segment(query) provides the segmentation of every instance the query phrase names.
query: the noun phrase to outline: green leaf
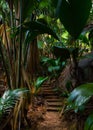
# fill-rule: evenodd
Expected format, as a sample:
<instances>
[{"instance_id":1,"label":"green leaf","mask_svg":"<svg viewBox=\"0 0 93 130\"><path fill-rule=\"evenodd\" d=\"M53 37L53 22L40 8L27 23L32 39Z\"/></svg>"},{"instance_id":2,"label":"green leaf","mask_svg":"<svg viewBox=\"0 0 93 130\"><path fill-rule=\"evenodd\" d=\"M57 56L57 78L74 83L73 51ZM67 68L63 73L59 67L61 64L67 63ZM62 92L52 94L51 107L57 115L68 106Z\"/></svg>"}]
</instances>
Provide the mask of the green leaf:
<instances>
[{"instance_id":1,"label":"green leaf","mask_svg":"<svg viewBox=\"0 0 93 130\"><path fill-rule=\"evenodd\" d=\"M81 85L73 90L70 94L68 98L68 104L67 109L75 109L73 110L78 111L78 109L84 105L85 105L85 102L86 104L93 95L93 83L88 83L86 84Z\"/></svg>"},{"instance_id":2,"label":"green leaf","mask_svg":"<svg viewBox=\"0 0 93 130\"><path fill-rule=\"evenodd\" d=\"M48 6L50 1L49 0L45 1L47 0L41 0L40 5L39 3L39 8L42 9L47 7Z\"/></svg>"},{"instance_id":3,"label":"green leaf","mask_svg":"<svg viewBox=\"0 0 93 130\"><path fill-rule=\"evenodd\" d=\"M39 21L34 21L28 22L23 25L23 28L27 31L28 29L31 33L31 39L33 39L38 35L46 33L50 35L51 35L58 40L59 40L59 39L55 32L46 24L38 20Z\"/></svg>"},{"instance_id":4,"label":"green leaf","mask_svg":"<svg viewBox=\"0 0 93 130\"><path fill-rule=\"evenodd\" d=\"M91 7L92 5L91 0L58 0L57 16L58 16L65 27L70 34L70 35L76 39L77 39L84 27L89 16Z\"/></svg>"},{"instance_id":5,"label":"green leaf","mask_svg":"<svg viewBox=\"0 0 93 130\"><path fill-rule=\"evenodd\" d=\"M41 62L43 62L45 64L49 62L50 62L51 59L47 57L43 57L41 58Z\"/></svg>"},{"instance_id":6,"label":"green leaf","mask_svg":"<svg viewBox=\"0 0 93 130\"><path fill-rule=\"evenodd\" d=\"M90 130L93 130L93 125L92 123Z\"/></svg>"},{"instance_id":7,"label":"green leaf","mask_svg":"<svg viewBox=\"0 0 93 130\"><path fill-rule=\"evenodd\" d=\"M80 40L84 43L88 45L89 45L89 40L86 35L81 34L79 37L79 41Z\"/></svg>"},{"instance_id":8,"label":"green leaf","mask_svg":"<svg viewBox=\"0 0 93 130\"><path fill-rule=\"evenodd\" d=\"M15 34L15 36L19 34L20 26L22 26L22 30L24 33L29 32L29 36L27 38L31 39L30 40L30 42L34 40L38 35L46 33L53 36L55 39L59 40L58 36L56 34L48 25L49 24L45 24L43 20L41 21L37 20L39 21L34 21L26 22L21 25L17 27Z\"/></svg>"},{"instance_id":9,"label":"green leaf","mask_svg":"<svg viewBox=\"0 0 93 130\"><path fill-rule=\"evenodd\" d=\"M20 99L22 96L23 98L23 94L28 92L30 90L28 90L24 88L19 88L21 89L9 90L5 91L3 95L0 99L0 129L4 129L2 128L7 124L5 123L9 121L10 112L12 115L11 111L12 112L16 104Z\"/></svg>"},{"instance_id":10,"label":"green leaf","mask_svg":"<svg viewBox=\"0 0 93 130\"><path fill-rule=\"evenodd\" d=\"M48 71L51 72L60 70L60 66L56 65L57 66L50 66L48 67Z\"/></svg>"},{"instance_id":11,"label":"green leaf","mask_svg":"<svg viewBox=\"0 0 93 130\"><path fill-rule=\"evenodd\" d=\"M93 130L93 113L89 115L85 123L84 130Z\"/></svg>"},{"instance_id":12,"label":"green leaf","mask_svg":"<svg viewBox=\"0 0 93 130\"><path fill-rule=\"evenodd\" d=\"M45 77L38 77L36 81L35 82L35 86L37 90L40 86L41 88L41 86L43 83L45 81L49 78L47 77L43 78Z\"/></svg>"}]
</instances>

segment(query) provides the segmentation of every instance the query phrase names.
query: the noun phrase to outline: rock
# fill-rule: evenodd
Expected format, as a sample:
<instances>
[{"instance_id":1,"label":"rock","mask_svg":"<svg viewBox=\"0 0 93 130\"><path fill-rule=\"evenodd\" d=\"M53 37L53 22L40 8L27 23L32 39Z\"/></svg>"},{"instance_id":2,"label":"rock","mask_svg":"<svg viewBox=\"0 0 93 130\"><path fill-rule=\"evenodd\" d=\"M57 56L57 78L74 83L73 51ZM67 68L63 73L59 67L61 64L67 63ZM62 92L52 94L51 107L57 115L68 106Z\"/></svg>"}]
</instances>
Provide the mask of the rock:
<instances>
[{"instance_id":1,"label":"rock","mask_svg":"<svg viewBox=\"0 0 93 130\"><path fill-rule=\"evenodd\" d=\"M84 56L85 57L78 62L78 67L76 71L77 77L75 77L74 72L75 70L72 64L67 65L63 71L62 72L58 80L57 86L66 91L69 91L67 90L70 85L70 91L76 86L80 85L81 84L89 82L93 82L93 52L90 53Z\"/></svg>"}]
</instances>

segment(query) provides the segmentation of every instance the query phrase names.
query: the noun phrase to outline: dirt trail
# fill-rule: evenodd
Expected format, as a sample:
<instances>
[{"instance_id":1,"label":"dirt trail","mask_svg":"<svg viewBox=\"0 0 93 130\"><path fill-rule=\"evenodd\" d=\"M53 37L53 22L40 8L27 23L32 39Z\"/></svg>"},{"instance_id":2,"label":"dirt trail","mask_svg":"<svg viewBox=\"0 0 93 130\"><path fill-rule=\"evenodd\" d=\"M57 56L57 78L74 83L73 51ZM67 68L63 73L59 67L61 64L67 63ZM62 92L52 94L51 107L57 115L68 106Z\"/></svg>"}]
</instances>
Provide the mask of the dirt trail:
<instances>
[{"instance_id":1,"label":"dirt trail","mask_svg":"<svg viewBox=\"0 0 93 130\"><path fill-rule=\"evenodd\" d=\"M44 117L44 121L40 122L38 125L38 126L37 130L67 130L66 124L67 123L63 122L62 121L59 117L59 113L57 112L46 112L46 113Z\"/></svg>"},{"instance_id":2,"label":"dirt trail","mask_svg":"<svg viewBox=\"0 0 93 130\"><path fill-rule=\"evenodd\" d=\"M37 130L67 130L67 126L65 122L64 123L60 117L60 110L62 110L62 98L58 95L61 95L55 91L53 90L55 90L54 87L48 84L44 84L43 87L42 91L44 98L47 103L47 107L46 108L47 110L45 115L44 116L44 121L38 123L38 125Z\"/></svg>"}]
</instances>

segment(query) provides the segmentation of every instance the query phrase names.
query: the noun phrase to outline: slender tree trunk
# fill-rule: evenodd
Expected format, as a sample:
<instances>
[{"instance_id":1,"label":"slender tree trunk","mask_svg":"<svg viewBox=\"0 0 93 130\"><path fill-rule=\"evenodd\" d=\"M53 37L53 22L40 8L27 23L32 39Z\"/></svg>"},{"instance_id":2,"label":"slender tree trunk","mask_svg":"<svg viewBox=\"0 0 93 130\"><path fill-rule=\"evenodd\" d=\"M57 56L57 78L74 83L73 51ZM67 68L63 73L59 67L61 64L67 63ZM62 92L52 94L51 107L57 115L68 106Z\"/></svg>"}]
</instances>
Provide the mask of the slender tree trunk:
<instances>
[{"instance_id":1,"label":"slender tree trunk","mask_svg":"<svg viewBox=\"0 0 93 130\"><path fill-rule=\"evenodd\" d=\"M33 79L35 75L38 71L39 63L39 53L37 43L37 39L34 39L32 43L30 44L27 58L27 70L30 75L30 78Z\"/></svg>"}]
</instances>

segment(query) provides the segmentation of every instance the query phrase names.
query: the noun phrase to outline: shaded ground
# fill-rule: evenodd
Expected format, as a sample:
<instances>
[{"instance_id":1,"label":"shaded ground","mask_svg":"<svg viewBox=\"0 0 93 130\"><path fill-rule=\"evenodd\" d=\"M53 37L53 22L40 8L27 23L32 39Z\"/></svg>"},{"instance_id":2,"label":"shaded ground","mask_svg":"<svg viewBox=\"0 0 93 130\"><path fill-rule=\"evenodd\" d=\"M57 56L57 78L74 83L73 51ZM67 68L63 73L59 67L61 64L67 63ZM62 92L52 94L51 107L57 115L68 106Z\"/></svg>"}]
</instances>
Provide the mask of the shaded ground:
<instances>
[{"instance_id":1,"label":"shaded ground","mask_svg":"<svg viewBox=\"0 0 93 130\"><path fill-rule=\"evenodd\" d=\"M59 117L59 113L57 112L46 112L46 114L44 116L44 121L40 122L38 125L37 130L67 130L66 125L66 124L67 123L63 122L62 121Z\"/></svg>"},{"instance_id":2,"label":"shaded ground","mask_svg":"<svg viewBox=\"0 0 93 130\"><path fill-rule=\"evenodd\" d=\"M66 127L68 126L65 121L62 121L62 116L60 119L60 113L62 109L64 104L63 105L63 100L61 96L60 98L60 94L56 92L54 87L52 86L54 85L48 84L43 84L41 94L41 100L43 96L43 101L45 101L45 104L42 105L42 99L41 102L41 108L39 103L39 106L37 106L37 110L35 109L33 113L33 115L31 109L30 110L28 114L29 119L34 119L30 122L33 122L32 129L30 130L70 130ZM38 100L36 101L40 103L40 101ZM31 114L30 116L30 112L31 110Z\"/></svg>"}]
</instances>

